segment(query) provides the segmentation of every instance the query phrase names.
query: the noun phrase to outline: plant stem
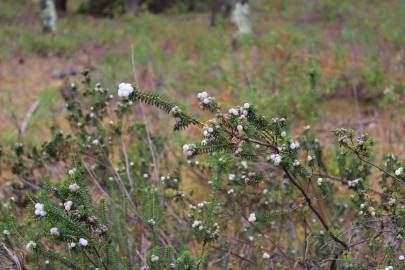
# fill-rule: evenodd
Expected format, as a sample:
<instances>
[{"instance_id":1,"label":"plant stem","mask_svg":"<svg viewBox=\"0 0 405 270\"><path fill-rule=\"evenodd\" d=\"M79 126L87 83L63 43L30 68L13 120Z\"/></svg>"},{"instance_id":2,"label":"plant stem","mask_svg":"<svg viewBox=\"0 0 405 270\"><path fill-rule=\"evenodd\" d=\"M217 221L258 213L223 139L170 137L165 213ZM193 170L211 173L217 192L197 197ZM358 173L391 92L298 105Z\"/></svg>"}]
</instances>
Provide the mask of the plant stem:
<instances>
[{"instance_id":1,"label":"plant stem","mask_svg":"<svg viewBox=\"0 0 405 270\"><path fill-rule=\"evenodd\" d=\"M342 245L344 249L348 249L348 245L342 240L340 239L331 232L329 227L326 222L315 207L313 205L311 200L308 195L305 191L299 184L297 181L284 165L283 169L289 179L297 188L301 193L304 197L307 204L311 210L317 217L318 218L325 229L329 234L332 238L334 240L338 243Z\"/></svg>"}]
</instances>

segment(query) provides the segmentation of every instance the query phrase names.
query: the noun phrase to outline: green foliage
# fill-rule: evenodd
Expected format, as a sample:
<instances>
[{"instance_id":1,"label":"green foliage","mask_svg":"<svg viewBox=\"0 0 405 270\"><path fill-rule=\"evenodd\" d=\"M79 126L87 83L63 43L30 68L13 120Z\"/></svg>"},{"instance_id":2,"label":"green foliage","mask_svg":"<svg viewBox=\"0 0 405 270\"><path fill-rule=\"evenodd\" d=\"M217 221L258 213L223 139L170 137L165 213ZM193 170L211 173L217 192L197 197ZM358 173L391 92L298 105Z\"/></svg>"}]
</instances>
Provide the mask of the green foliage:
<instances>
[{"instance_id":1,"label":"green foliage","mask_svg":"<svg viewBox=\"0 0 405 270\"><path fill-rule=\"evenodd\" d=\"M28 55L77 57L83 48L97 56L96 65L103 84L95 84L86 71L83 84L66 85L63 92L69 129L55 119L49 138L35 137L44 144L16 143L12 149L5 143L0 165L14 174L1 197L0 219L1 239L11 250L22 250L31 240L37 247L24 252L30 269L136 269L147 266L156 269L187 269L263 269L267 267L278 269L303 268L383 269L390 265L400 269L405 265L399 258L405 251L400 238L405 235L403 173L404 164L397 155L385 154L380 164L369 137L347 130L336 130L337 147L326 145L312 129L302 128L298 120L312 121L325 97L351 95L352 88L358 90L359 99L374 100L381 97L381 106L400 105L403 84L397 59L403 45L401 32L403 5L398 1L372 3L343 1L339 3L332 1L250 1L255 23L255 34L241 41L238 50L230 50L233 29L223 24L207 31L205 14L188 14L156 16L142 12L136 16L118 16L114 19L71 15L61 18L59 35L39 35L38 27L20 19L13 6L23 7L22 2L6 0L0 10L0 55L7 59L17 54ZM132 105L138 101L157 107L175 119L174 130L193 128L186 139L195 138L195 129L202 131L203 139L185 148L186 159L179 158L167 134L161 134L137 118L138 110ZM158 92L141 91L137 86L129 99L116 99L110 89L115 89L115 82L129 76L128 46L134 46L136 61L142 71L156 83ZM190 94L184 89L202 89L218 93L216 99L198 100L204 111L195 117L185 112ZM232 101L248 100L254 105L234 107L238 115L221 109ZM57 107L54 87L44 92L40 99ZM46 216L33 215L35 202L44 203ZM89 245L68 249L67 244L85 237ZM49 116L47 107L33 119L40 123ZM119 5L107 8L104 14L121 13ZM62 203L72 201L72 210L66 211ZM50 229L57 225L60 235L50 235ZM81 188L73 193L68 186L75 183ZM184 141L179 132L172 137L179 141ZM203 118L213 113L212 122ZM338 26L339 31L330 33Z\"/></svg>"}]
</instances>

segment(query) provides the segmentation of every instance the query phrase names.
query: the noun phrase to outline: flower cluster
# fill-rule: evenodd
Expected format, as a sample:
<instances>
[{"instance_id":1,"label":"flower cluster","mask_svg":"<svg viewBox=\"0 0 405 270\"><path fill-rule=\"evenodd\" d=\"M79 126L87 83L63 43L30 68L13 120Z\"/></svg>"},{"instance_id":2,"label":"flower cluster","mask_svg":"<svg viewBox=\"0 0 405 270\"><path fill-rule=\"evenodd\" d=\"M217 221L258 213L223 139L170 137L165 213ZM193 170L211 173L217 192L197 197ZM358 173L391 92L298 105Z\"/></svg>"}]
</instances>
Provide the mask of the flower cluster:
<instances>
[{"instance_id":1,"label":"flower cluster","mask_svg":"<svg viewBox=\"0 0 405 270\"><path fill-rule=\"evenodd\" d=\"M185 144L187 145L183 145L183 152L186 157L189 158L193 157L193 156L195 153L196 146L193 144Z\"/></svg>"},{"instance_id":2,"label":"flower cluster","mask_svg":"<svg viewBox=\"0 0 405 270\"><path fill-rule=\"evenodd\" d=\"M201 92L197 94L197 98L199 99L201 108L207 107L210 103L214 101L214 98L209 96L207 92L203 91L205 92Z\"/></svg>"},{"instance_id":3,"label":"flower cluster","mask_svg":"<svg viewBox=\"0 0 405 270\"><path fill-rule=\"evenodd\" d=\"M34 206L35 210L34 211L35 215L39 216L43 216L42 217L46 215L47 213L44 208L44 204L40 203L36 203Z\"/></svg>"},{"instance_id":4,"label":"flower cluster","mask_svg":"<svg viewBox=\"0 0 405 270\"><path fill-rule=\"evenodd\" d=\"M129 83L120 83L118 87L118 96L122 98L128 98L129 96L134 90L133 86Z\"/></svg>"},{"instance_id":5,"label":"flower cluster","mask_svg":"<svg viewBox=\"0 0 405 270\"><path fill-rule=\"evenodd\" d=\"M277 154L272 154L268 156L268 160L271 161L272 161L272 163L276 166L277 166L281 163L282 159L281 155Z\"/></svg>"},{"instance_id":6,"label":"flower cluster","mask_svg":"<svg viewBox=\"0 0 405 270\"><path fill-rule=\"evenodd\" d=\"M71 192L75 192L80 189L80 187L77 183L73 183L69 185L69 189Z\"/></svg>"},{"instance_id":7,"label":"flower cluster","mask_svg":"<svg viewBox=\"0 0 405 270\"><path fill-rule=\"evenodd\" d=\"M190 204L189 206L190 212L190 216L192 219L191 227L193 231L199 240L203 241L208 242L212 241L216 239L220 236L220 227L218 223L212 220L212 212L218 211L218 205L207 201L203 201L195 205Z\"/></svg>"}]
</instances>

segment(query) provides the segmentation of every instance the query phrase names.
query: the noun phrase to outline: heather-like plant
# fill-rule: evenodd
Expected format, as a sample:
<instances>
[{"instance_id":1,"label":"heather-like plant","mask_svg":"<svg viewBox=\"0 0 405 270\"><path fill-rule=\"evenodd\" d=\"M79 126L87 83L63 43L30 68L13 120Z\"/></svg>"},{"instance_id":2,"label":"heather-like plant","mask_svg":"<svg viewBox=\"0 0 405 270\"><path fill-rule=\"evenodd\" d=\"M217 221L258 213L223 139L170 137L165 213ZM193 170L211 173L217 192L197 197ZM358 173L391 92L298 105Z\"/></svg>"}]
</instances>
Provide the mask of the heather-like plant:
<instances>
[{"instance_id":1,"label":"heather-like plant","mask_svg":"<svg viewBox=\"0 0 405 270\"><path fill-rule=\"evenodd\" d=\"M193 260L186 242L181 240L183 233L177 223L182 220L175 205L183 202L185 195L179 188L181 180L180 169L181 163L169 162L164 144L165 138L161 136L154 136L148 131L145 123L130 120L132 109L129 105L116 100L110 92L99 84L93 84L88 72L84 72L82 87L73 83L61 90L66 103L67 117L70 127L70 131L64 131L56 125L52 129L52 139L39 146L26 146L20 142L13 146L13 154L9 150L4 154L5 168L10 167L17 179L8 189L12 195L6 194L5 203L1 213L2 227L4 231L4 241L10 249L25 250L27 264L39 269L131 269L155 265L155 269L167 268L173 264L179 269L189 269ZM176 244L176 252L169 256L172 244Z\"/></svg>"},{"instance_id":2,"label":"heather-like plant","mask_svg":"<svg viewBox=\"0 0 405 270\"><path fill-rule=\"evenodd\" d=\"M204 91L196 96L203 113L203 121L195 118L161 95L142 91L137 86L122 82L118 87L118 101L108 89L93 83L88 72L84 72L83 88L76 84L68 85L62 92L65 99L70 131L62 131L57 125L53 129L53 138L39 147L27 147L20 143L14 145L14 154L5 154L5 167L10 167L18 179L12 189L15 194L5 200L1 215L4 244L11 250L26 249L26 263L35 269L287 269L400 269L405 267L403 238L405 231L404 182L403 162L394 154L386 154L379 165L374 163L373 142L367 135L356 135L353 131L342 129L335 130L336 148L325 148L310 127L304 127L301 133L290 134L291 123L285 118L265 118L254 105L246 103L224 110L216 100ZM135 119L135 105L145 103L161 109L175 119L174 131L190 128L201 132L201 141L182 146L185 159L175 156L176 151L168 151L167 138L152 135L148 122ZM205 189L184 193L183 177L190 177Z\"/></svg>"},{"instance_id":3,"label":"heather-like plant","mask_svg":"<svg viewBox=\"0 0 405 270\"><path fill-rule=\"evenodd\" d=\"M211 201L190 205L193 221L192 226L203 246L216 240L215 248L226 250L239 250L235 254L240 255L240 250L244 250L244 256L238 257L246 267L292 267L298 265L304 268L331 268L366 269L370 267L392 268L392 265L403 267L403 246L402 241L405 225L403 200L405 183L402 163L392 153L386 157L382 166L375 165L372 161L372 140L366 135L355 136L353 131L341 129L335 131L338 146L336 157L329 156L325 159L322 146L308 126L301 135L288 135L289 124L285 118L267 119L248 103L231 108L224 112L214 98L204 91L197 95L201 109L213 113L213 117L207 120L199 121L186 114L177 106L157 95L143 93L138 89L125 96L128 102L141 101L155 106L171 114L176 120L175 129L182 129L192 124L201 129L203 139L199 143L183 145L183 152L188 160L206 154L200 166L206 169L207 184L213 189ZM372 175L371 168L377 169L381 179L377 190L369 182ZM220 228L231 228L231 235L221 235Z\"/></svg>"}]
</instances>

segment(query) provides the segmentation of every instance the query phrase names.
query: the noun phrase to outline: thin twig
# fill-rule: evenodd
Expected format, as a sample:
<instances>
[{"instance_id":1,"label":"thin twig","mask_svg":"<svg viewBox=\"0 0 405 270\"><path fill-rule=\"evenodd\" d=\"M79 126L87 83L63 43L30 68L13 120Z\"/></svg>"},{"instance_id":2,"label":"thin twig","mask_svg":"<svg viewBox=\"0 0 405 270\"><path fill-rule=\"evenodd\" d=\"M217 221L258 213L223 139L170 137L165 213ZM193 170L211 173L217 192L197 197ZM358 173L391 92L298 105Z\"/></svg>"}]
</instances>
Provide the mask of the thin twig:
<instances>
[{"instance_id":1,"label":"thin twig","mask_svg":"<svg viewBox=\"0 0 405 270\"><path fill-rule=\"evenodd\" d=\"M130 167L129 160L125 144L123 140L121 138L122 144L122 150L124 157L125 161L125 165L126 171L128 178L130 186L130 193L132 193L134 189L134 185L132 177L130 170Z\"/></svg>"},{"instance_id":2,"label":"thin twig","mask_svg":"<svg viewBox=\"0 0 405 270\"><path fill-rule=\"evenodd\" d=\"M313 205L311 200L308 195L305 191L299 184L297 181L288 170L284 165L283 167L282 167L285 173L294 186L299 190L304 197L307 204L311 210L317 217L318 218L325 229L334 240L340 244L346 249L348 249L348 245L343 241L333 234L330 229L326 222L315 207Z\"/></svg>"}]
</instances>

